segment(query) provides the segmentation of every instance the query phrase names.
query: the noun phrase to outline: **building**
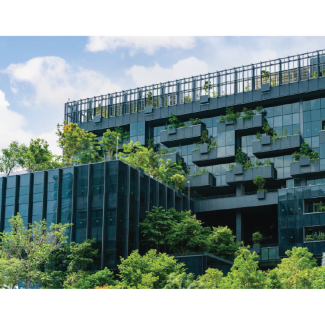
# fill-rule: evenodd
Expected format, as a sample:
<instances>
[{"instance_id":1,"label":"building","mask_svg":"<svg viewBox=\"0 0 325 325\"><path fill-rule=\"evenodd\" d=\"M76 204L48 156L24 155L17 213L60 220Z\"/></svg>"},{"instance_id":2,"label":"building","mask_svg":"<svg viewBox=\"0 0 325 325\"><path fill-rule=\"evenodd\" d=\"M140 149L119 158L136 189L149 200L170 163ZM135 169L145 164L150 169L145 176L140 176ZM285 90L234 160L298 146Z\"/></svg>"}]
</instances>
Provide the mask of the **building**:
<instances>
[{"instance_id":1,"label":"building","mask_svg":"<svg viewBox=\"0 0 325 325\"><path fill-rule=\"evenodd\" d=\"M321 50L202 75L66 103L65 108L65 120L78 123L81 128L94 132L99 138L107 128L121 127L130 133L130 139L145 145L148 138L154 138L156 143L174 150L170 157L181 156L193 175L204 168L210 173L190 178L191 197L195 199L194 211L208 226L229 225L235 232L238 240L243 240L245 244L252 244L252 232L259 231L263 234L264 258L283 256L293 246L307 246L314 254L319 255L325 250L325 240L306 240L306 236L315 233L321 233L325 224L325 214L315 211L315 204L324 198L325 182L325 140L323 126L325 119L325 51ZM248 155L253 163L259 158L259 165L272 164L245 170L238 168L230 169L235 160L235 155L239 146ZM312 149L320 154L318 160L293 162L292 153L298 150L303 141L307 141ZM175 130L165 130L171 112L188 126L190 118L200 118L205 124ZM235 112L241 112L245 106L256 114L249 119L239 118L233 122L221 122L221 115L225 115L227 107L233 107ZM255 175L262 175L266 180L266 197L259 197L252 181ZM195 146L204 129L217 141L217 147ZM256 137L258 132L263 133L263 122L267 122L278 135L285 135L275 139L265 136L259 141ZM262 111L254 110L260 106L264 106Z\"/></svg>"},{"instance_id":2,"label":"building","mask_svg":"<svg viewBox=\"0 0 325 325\"><path fill-rule=\"evenodd\" d=\"M189 167L188 190L194 202L192 209L199 219L203 220L206 226L228 225L236 234L236 239L252 246L252 234L259 230L262 234L260 262L275 262L294 246L306 246L319 258L325 250L325 214L315 203L325 201L325 134L323 130L325 119L325 51L323 50L283 58L173 81L65 103L65 121L77 123L81 128L95 133L99 139L108 128L112 129L119 127L130 133L130 140L146 145L148 140L154 138L156 144L169 150L162 158L181 159ZM123 226L116 228L116 239L112 243L103 238L103 265L111 266L116 260L115 256L107 257L110 245L116 245L116 249L121 256L136 247L137 236L136 223L147 208L157 204L168 208L178 200L180 210L186 206L184 196L178 198L173 190L145 176L141 179L139 172L128 167L115 167L115 194L96 201L92 196L97 183L110 177L110 166L125 166L120 163L110 162L45 172L48 185L47 198L44 192L35 192L36 197L40 196L50 209L40 205L35 209L25 203L23 215L34 220L45 214L48 220L76 221L70 237L76 241L95 236L105 238L109 230L105 230L111 214L120 216ZM34 173L34 187L26 180L31 176L8 177L5 186L2 180L2 227L7 227L6 220L15 211L21 210L19 196L45 181L41 173ZM127 200L123 191L140 177L141 181L156 184L156 194L151 193L152 187L138 187L135 196L140 196L136 210L126 213L122 210L129 207L124 202L132 202L131 195ZM301 146L305 140L313 151L319 153L319 159L313 160L304 157L294 162L292 156ZM238 148L248 155L254 168L245 169L242 165L233 166ZM178 128L166 128L171 112L188 127ZM258 192L252 180L260 174L265 180L267 192ZM204 130L217 141L217 145L198 144ZM273 138L264 133L263 126L265 122L278 136ZM223 118L230 106L239 115L228 119ZM190 118L199 118L204 124L191 125ZM95 166L101 166L98 176L106 172L106 177L96 177ZM20 194L17 183L26 188ZM5 187L12 196L4 195ZM205 168L209 173L197 174ZM108 196L110 190L102 184ZM120 201L116 207L116 194ZM59 185L49 185L56 182L54 173ZM105 221L100 230L98 224ZM59 212L53 214L54 206ZM142 190L150 192L142 195ZM130 170L123 173L120 169Z\"/></svg>"},{"instance_id":3,"label":"building","mask_svg":"<svg viewBox=\"0 0 325 325\"><path fill-rule=\"evenodd\" d=\"M188 198L179 191L175 190L120 161L111 161L99 163L4 177L0 178L0 230L10 231L8 220L19 211L25 224L41 220L43 215L48 223L74 223L68 233L69 241L82 242L87 239L96 239L100 250L101 256L95 268L105 268L116 269L121 256L125 258L135 249L146 249L140 246L138 223L145 217L145 211L151 210L153 206L162 206L166 209L173 207L179 211L190 209Z\"/></svg>"}]
</instances>

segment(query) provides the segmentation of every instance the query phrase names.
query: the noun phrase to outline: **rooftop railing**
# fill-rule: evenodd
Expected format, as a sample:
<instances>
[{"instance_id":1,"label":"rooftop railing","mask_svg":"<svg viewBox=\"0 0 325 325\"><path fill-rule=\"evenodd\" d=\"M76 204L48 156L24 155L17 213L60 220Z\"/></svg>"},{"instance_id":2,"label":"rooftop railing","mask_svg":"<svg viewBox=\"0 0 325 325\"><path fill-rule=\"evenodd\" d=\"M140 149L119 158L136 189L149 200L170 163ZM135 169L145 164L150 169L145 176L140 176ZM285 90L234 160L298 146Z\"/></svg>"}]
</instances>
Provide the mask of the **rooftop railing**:
<instances>
[{"instance_id":1,"label":"rooftop railing","mask_svg":"<svg viewBox=\"0 0 325 325\"><path fill-rule=\"evenodd\" d=\"M152 106L153 108L173 106L179 104L187 103L195 101L200 101L201 96L206 96L213 98L231 95L250 91L260 89L262 84L270 84L270 87L293 83L300 81L325 77L325 50L320 50L309 53L299 54L277 59L206 74L133 89L69 102L65 104L65 119L69 122L80 123L93 120L93 116L100 116L103 118L107 118L144 111L146 106Z\"/></svg>"}]
</instances>

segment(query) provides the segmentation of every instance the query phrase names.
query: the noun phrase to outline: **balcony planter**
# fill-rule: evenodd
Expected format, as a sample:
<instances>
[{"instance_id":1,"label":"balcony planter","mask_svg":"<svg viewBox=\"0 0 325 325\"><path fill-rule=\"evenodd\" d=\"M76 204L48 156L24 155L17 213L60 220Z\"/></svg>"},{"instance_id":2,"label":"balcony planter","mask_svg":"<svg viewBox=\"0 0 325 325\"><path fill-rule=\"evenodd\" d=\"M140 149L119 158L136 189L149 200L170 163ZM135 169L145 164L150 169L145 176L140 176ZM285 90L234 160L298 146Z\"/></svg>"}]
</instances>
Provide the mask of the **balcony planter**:
<instances>
[{"instance_id":1,"label":"balcony planter","mask_svg":"<svg viewBox=\"0 0 325 325\"><path fill-rule=\"evenodd\" d=\"M205 128L203 124L196 124L198 125L194 125L187 127L183 127L175 129L176 128L170 128L167 130L160 131L160 142L167 147L174 147L180 145L187 145L192 144L199 141L201 137L202 133L202 132Z\"/></svg>"},{"instance_id":2,"label":"balcony planter","mask_svg":"<svg viewBox=\"0 0 325 325\"><path fill-rule=\"evenodd\" d=\"M243 173L243 166L235 166L233 171L234 173L234 175L242 175Z\"/></svg>"},{"instance_id":3,"label":"balcony planter","mask_svg":"<svg viewBox=\"0 0 325 325\"><path fill-rule=\"evenodd\" d=\"M310 164L310 158L309 158L303 157L305 158L301 158L300 157L299 162L300 167L305 166L309 166Z\"/></svg>"},{"instance_id":4,"label":"balcony planter","mask_svg":"<svg viewBox=\"0 0 325 325\"><path fill-rule=\"evenodd\" d=\"M234 124L234 120L226 120L225 123L225 125L233 125Z\"/></svg>"},{"instance_id":5,"label":"balcony planter","mask_svg":"<svg viewBox=\"0 0 325 325\"><path fill-rule=\"evenodd\" d=\"M253 245L253 251L254 251L258 254L262 253L261 252L261 246L259 245Z\"/></svg>"},{"instance_id":6,"label":"balcony planter","mask_svg":"<svg viewBox=\"0 0 325 325\"><path fill-rule=\"evenodd\" d=\"M186 180L191 182L189 184L191 189L195 188L196 189L216 186L216 180L214 175L210 173L206 173L204 174L193 176L188 176Z\"/></svg>"},{"instance_id":7,"label":"balcony planter","mask_svg":"<svg viewBox=\"0 0 325 325\"><path fill-rule=\"evenodd\" d=\"M145 108L145 114L152 114L153 112L153 106L151 105L147 106Z\"/></svg>"},{"instance_id":8,"label":"balcony planter","mask_svg":"<svg viewBox=\"0 0 325 325\"><path fill-rule=\"evenodd\" d=\"M169 127L168 130L168 134L176 134L177 130L175 127Z\"/></svg>"},{"instance_id":9,"label":"balcony planter","mask_svg":"<svg viewBox=\"0 0 325 325\"><path fill-rule=\"evenodd\" d=\"M243 170L243 174L235 174L235 166L234 170L226 172L226 183L230 184L234 183L251 182L252 182L255 177L259 175L260 175L265 179L276 179L276 171L273 164L266 166L262 166L253 168L249 168L245 170Z\"/></svg>"},{"instance_id":10,"label":"balcony planter","mask_svg":"<svg viewBox=\"0 0 325 325\"><path fill-rule=\"evenodd\" d=\"M176 162L180 160L183 160L182 156L179 153L175 152L173 153L166 154L158 157L162 159L163 159L166 163L169 158L171 161L172 162Z\"/></svg>"},{"instance_id":11,"label":"balcony planter","mask_svg":"<svg viewBox=\"0 0 325 325\"><path fill-rule=\"evenodd\" d=\"M200 99L200 104L203 105L201 104L205 104L209 103L209 96L207 95L203 95L205 96L201 96Z\"/></svg>"},{"instance_id":12,"label":"balcony planter","mask_svg":"<svg viewBox=\"0 0 325 325\"><path fill-rule=\"evenodd\" d=\"M257 191L257 198L260 200L265 199L266 194L264 190L259 190L261 191Z\"/></svg>"},{"instance_id":13,"label":"balcony planter","mask_svg":"<svg viewBox=\"0 0 325 325\"><path fill-rule=\"evenodd\" d=\"M95 118L93 119L94 123L101 123L101 118L103 118L99 115L93 117Z\"/></svg>"},{"instance_id":14,"label":"balcony planter","mask_svg":"<svg viewBox=\"0 0 325 325\"><path fill-rule=\"evenodd\" d=\"M237 134L244 135L254 134L257 132L262 131L263 124L265 121L265 117L261 114L257 114L248 119L244 120L243 118L238 118L237 121L235 129L237 133Z\"/></svg>"},{"instance_id":15,"label":"balcony planter","mask_svg":"<svg viewBox=\"0 0 325 325\"><path fill-rule=\"evenodd\" d=\"M288 155L293 153L299 149L302 143L302 139L300 135L292 135L285 137L272 140L270 136L263 136L261 141L253 141L253 154L258 158L265 158L274 157L282 155Z\"/></svg>"},{"instance_id":16,"label":"balcony planter","mask_svg":"<svg viewBox=\"0 0 325 325\"><path fill-rule=\"evenodd\" d=\"M320 172L325 172L320 170L320 162L318 158L318 160L310 161L310 158L300 158L300 160L295 162L292 162L290 166L290 172L291 176L306 175L312 175L316 174Z\"/></svg>"},{"instance_id":17,"label":"balcony planter","mask_svg":"<svg viewBox=\"0 0 325 325\"><path fill-rule=\"evenodd\" d=\"M199 152L202 154L207 154L209 151L208 144L200 144L199 148Z\"/></svg>"},{"instance_id":18,"label":"balcony planter","mask_svg":"<svg viewBox=\"0 0 325 325\"><path fill-rule=\"evenodd\" d=\"M264 93L265 92L269 92L270 90L270 83L265 83L267 84L262 84L261 87L261 92Z\"/></svg>"},{"instance_id":19,"label":"balcony planter","mask_svg":"<svg viewBox=\"0 0 325 325\"><path fill-rule=\"evenodd\" d=\"M199 150L193 151L192 154L192 162L198 166L202 167L205 166L209 166L218 164L225 163L233 162L235 158L235 146L229 146L227 152L225 147L214 147L209 150L208 151L208 146L205 144L200 144L199 146Z\"/></svg>"},{"instance_id":20,"label":"balcony planter","mask_svg":"<svg viewBox=\"0 0 325 325\"><path fill-rule=\"evenodd\" d=\"M261 144L263 145L267 145L271 144L271 136L263 136L261 140Z\"/></svg>"}]
</instances>

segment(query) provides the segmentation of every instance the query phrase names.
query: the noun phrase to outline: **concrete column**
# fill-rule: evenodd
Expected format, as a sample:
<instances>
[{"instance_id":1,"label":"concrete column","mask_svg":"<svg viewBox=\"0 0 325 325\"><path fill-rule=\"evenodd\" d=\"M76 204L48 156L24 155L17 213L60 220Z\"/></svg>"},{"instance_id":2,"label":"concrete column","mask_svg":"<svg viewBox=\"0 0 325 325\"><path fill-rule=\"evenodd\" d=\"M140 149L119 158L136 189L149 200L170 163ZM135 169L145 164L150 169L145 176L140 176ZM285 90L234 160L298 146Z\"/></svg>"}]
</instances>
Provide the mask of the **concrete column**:
<instances>
[{"instance_id":1,"label":"concrete column","mask_svg":"<svg viewBox=\"0 0 325 325\"><path fill-rule=\"evenodd\" d=\"M243 184L237 184L236 187L236 196L243 196L245 192L245 188Z\"/></svg>"},{"instance_id":2,"label":"concrete column","mask_svg":"<svg viewBox=\"0 0 325 325\"><path fill-rule=\"evenodd\" d=\"M239 242L242 240L242 214L240 210L237 210L236 213L236 241Z\"/></svg>"}]
</instances>

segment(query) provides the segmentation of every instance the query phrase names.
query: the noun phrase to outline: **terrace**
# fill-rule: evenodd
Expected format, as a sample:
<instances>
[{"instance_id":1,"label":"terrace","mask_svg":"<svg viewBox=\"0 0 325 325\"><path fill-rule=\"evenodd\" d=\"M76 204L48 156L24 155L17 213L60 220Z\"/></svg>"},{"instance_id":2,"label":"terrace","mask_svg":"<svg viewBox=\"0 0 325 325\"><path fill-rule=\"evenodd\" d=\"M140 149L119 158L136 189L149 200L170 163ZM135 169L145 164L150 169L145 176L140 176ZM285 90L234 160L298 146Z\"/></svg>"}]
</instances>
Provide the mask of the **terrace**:
<instances>
[{"instance_id":1,"label":"terrace","mask_svg":"<svg viewBox=\"0 0 325 325\"><path fill-rule=\"evenodd\" d=\"M229 106L283 96L293 95L299 93L319 90L325 88L325 50L321 50L258 63L206 74L133 89L69 102L65 104L65 119L69 122L90 124L84 126L88 129L102 128L131 123L139 120L135 117L141 112L141 120L149 120L167 118L172 111L175 115L188 114L210 109L223 108ZM115 118L108 123L111 117ZM157 108L170 108L161 110Z\"/></svg>"}]
</instances>

